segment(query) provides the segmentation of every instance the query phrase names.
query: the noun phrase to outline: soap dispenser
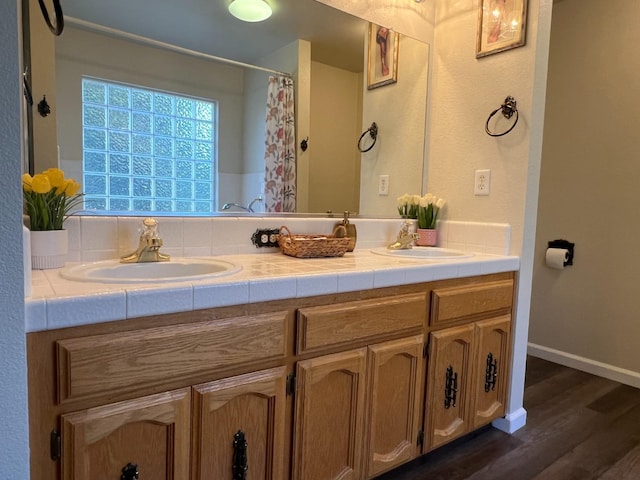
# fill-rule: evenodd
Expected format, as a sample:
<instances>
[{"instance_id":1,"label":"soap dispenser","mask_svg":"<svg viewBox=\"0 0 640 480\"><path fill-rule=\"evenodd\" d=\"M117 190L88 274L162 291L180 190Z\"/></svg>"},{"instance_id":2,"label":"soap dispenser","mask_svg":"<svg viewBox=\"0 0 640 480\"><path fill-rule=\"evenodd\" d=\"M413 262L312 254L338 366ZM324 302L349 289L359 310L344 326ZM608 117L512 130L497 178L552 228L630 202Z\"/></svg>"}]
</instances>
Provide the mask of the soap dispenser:
<instances>
[{"instance_id":1,"label":"soap dispenser","mask_svg":"<svg viewBox=\"0 0 640 480\"><path fill-rule=\"evenodd\" d=\"M337 223L333 231L333 236L337 238L347 237L350 239L347 251L352 252L355 247L357 239L357 233L355 224L349 222L349 218L350 212L345 210L343 219L341 222Z\"/></svg>"}]
</instances>

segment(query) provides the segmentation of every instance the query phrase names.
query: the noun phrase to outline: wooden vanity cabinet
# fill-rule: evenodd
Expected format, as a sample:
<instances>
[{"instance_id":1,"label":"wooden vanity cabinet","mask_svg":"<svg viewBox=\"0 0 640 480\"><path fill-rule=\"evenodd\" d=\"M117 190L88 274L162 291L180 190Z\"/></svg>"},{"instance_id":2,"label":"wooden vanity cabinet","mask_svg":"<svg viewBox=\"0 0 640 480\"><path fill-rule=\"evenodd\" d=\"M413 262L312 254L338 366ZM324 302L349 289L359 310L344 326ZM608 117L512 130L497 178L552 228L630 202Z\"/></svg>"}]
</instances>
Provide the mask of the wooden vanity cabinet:
<instances>
[{"instance_id":1,"label":"wooden vanity cabinet","mask_svg":"<svg viewBox=\"0 0 640 480\"><path fill-rule=\"evenodd\" d=\"M513 302L513 280L507 280L476 285L432 290L431 330L428 351L427 398L425 404L425 441L423 451L427 452L463 435L504 415L508 389L511 337L511 310Z\"/></svg>"},{"instance_id":2,"label":"wooden vanity cabinet","mask_svg":"<svg viewBox=\"0 0 640 480\"><path fill-rule=\"evenodd\" d=\"M255 372L194 386L193 391L192 467L191 480L245 478L249 480L279 480L284 478L284 461L286 374L285 366L272 369Z\"/></svg>"},{"instance_id":3,"label":"wooden vanity cabinet","mask_svg":"<svg viewBox=\"0 0 640 480\"><path fill-rule=\"evenodd\" d=\"M364 417L366 348L353 350L315 358L298 362L296 370L297 389L295 403L294 442L292 478L298 480L324 480L333 479L356 480L361 479Z\"/></svg>"},{"instance_id":4,"label":"wooden vanity cabinet","mask_svg":"<svg viewBox=\"0 0 640 480\"><path fill-rule=\"evenodd\" d=\"M287 446L286 396L287 358L292 349L290 342L293 312L278 305L247 313L252 307L192 312L29 334L28 339L32 457L31 479L36 480L134 479L137 469L140 478L159 480L198 480L243 478L247 480L282 480L286 478ZM244 474L234 477L234 471Z\"/></svg>"},{"instance_id":5,"label":"wooden vanity cabinet","mask_svg":"<svg viewBox=\"0 0 640 480\"><path fill-rule=\"evenodd\" d=\"M62 478L66 480L111 480L119 478L126 480L137 478L134 472L139 472L140 477L160 480L187 479L189 474L190 392L188 388L177 390L61 415L62 458L61 463Z\"/></svg>"},{"instance_id":6,"label":"wooden vanity cabinet","mask_svg":"<svg viewBox=\"0 0 640 480\"><path fill-rule=\"evenodd\" d=\"M32 333L27 335L32 480L68 480L134 478L136 469L140 478L183 480L363 480L373 478L503 415L508 387L513 273L500 274L331 295L210 309Z\"/></svg>"},{"instance_id":7,"label":"wooden vanity cabinet","mask_svg":"<svg viewBox=\"0 0 640 480\"><path fill-rule=\"evenodd\" d=\"M365 411L365 439L364 470L365 478L371 478L396 467L411 460L419 455L421 409L423 404L424 384L424 335L418 335L374 345L368 348L368 362L367 405Z\"/></svg>"},{"instance_id":8,"label":"wooden vanity cabinet","mask_svg":"<svg viewBox=\"0 0 640 480\"><path fill-rule=\"evenodd\" d=\"M297 365L292 479L298 480L368 479L412 459L418 454L417 444L423 392L423 371L424 329L427 308L426 293L419 293L304 309L298 311L298 351L318 351L338 345L358 343L363 347L299 361ZM397 337L402 331L419 334L382 342L383 338Z\"/></svg>"}]
</instances>

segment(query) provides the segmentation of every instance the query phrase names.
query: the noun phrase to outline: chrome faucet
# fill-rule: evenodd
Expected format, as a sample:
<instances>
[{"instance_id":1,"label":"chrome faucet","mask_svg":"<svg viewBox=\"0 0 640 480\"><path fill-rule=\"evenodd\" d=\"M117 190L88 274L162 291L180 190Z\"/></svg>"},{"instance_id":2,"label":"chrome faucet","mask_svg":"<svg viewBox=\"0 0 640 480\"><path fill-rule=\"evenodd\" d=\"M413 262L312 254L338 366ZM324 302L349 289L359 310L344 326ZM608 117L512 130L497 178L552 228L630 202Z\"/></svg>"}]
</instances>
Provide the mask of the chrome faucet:
<instances>
[{"instance_id":1,"label":"chrome faucet","mask_svg":"<svg viewBox=\"0 0 640 480\"><path fill-rule=\"evenodd\" d=\"M410 228L413 224L409 221L405 221L397 237L396 241L390 244L387 248L396 250L405 249L411 249L413 245L412 244L417 238L418 234L410 232Z\"/></svg>"},{"instance_id":2,"label":"chrome faucet","mask_svg":"<svg viewBox=\"0 0 640 480\"><path fill-rule=\"evenodd\" d=\"M243 210L247 212L251 212L248 207L245 207L237 203L233 202L229 203L225 203L222 207L222 210L228 210L233 207Z\"/></svg>"},{"instance_id":3,"label":"chrome faucet","mask_svg":"<svg viewBox=\"0 0 640 480\"><path fill-rule=\"evenodd\" d=\"M258 195L260 196L255 197L246 207L234 202L230 203L226 203L222 206L221 210L228 210L233 207L238 208L245 211L250 213L254 213L253 206L256 202L260 202L264 201L262 195Z\"/></svg>"},{"instance_id":4,"label":"chrome faucet","mask_svg":"<svg viewBox=\"0 0 640 480\"><path fill-rule=\"evenodd\" d=\"M120 263L164 262L162 261L169 261L170 256L159 252L163 244L158 232L158 222L152 218L147 218L143 220L143 229L139 239L139 244L137 249L133 252L120 258Z\"/></svg>"},{"instance_id":5,"label":"chrome faucet","mask_svg":"<svg viewBox=\"0 0 640 480\"><path fill-rule=\"evenodd\" d=\"M258 202L262 203L263 202L263 198L262 195L259 195L253 199L248 205L248 207L247 207L250 212L254 212L253 207L254 203Z\"/></svg>"}]
</instances>

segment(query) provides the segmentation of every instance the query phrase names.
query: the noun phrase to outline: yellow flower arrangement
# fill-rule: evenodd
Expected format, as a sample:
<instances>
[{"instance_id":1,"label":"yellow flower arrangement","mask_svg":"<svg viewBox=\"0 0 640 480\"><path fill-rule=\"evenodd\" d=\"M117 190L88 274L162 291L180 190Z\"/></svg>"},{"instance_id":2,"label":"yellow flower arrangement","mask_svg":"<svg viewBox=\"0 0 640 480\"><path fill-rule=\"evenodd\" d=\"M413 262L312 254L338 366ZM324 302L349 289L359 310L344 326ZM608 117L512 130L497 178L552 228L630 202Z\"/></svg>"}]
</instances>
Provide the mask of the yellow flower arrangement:
<instances>
[{"instance_id":1,"label":"yellow flower arrangement","mask_svg":"<svg viewBox=\"0 0 640 480\"><path fill-rule=\"evenodd\" d=\"M30 230L35 231L62 230L64 222L69 215L72 208L78 205L82 199L82 194L78 193L81 187L73 178L65 179L63 170L52 168L33 176L26 173L22 176L23 196L26 213L30 219Z\"/></svg>"}]
</instances>

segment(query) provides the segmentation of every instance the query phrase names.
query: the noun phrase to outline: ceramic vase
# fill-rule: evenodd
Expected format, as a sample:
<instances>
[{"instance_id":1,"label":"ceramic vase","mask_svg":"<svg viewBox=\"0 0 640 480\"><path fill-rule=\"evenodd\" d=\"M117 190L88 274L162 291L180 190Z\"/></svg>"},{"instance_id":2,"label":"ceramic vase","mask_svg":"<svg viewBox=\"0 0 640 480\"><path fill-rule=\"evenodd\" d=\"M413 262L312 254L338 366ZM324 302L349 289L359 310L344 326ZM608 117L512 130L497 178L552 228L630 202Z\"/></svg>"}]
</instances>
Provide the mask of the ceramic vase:
<instances>
[{"instance_id":1,"label":"ceramic vase","mask_svg":"<svg viewBox=\"0 0 640 480\"><path fill-rule=\"evenodd\" d=\"M437 246L437 229L422 229L418 228L417 231L418 237L415 243L419 246Z\"/></svg>"},{"instance_id":2,"label":"ceramic vase","mask_svg":"<svg viewBox=\"0 0 640 480\"><path fill-rule=\"evenodd\" d=\"M68 252L68 230L50 230L48 231L30 231L31 253L31 263L32 269L40 270L45 269L61 268L65 263Z\"/></svg>"}]
</instances>

